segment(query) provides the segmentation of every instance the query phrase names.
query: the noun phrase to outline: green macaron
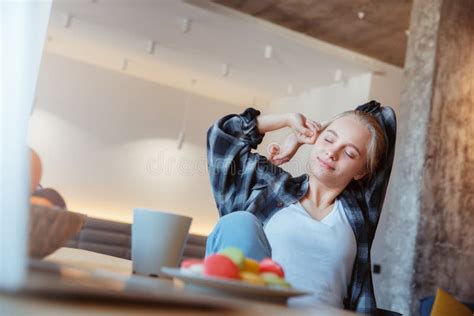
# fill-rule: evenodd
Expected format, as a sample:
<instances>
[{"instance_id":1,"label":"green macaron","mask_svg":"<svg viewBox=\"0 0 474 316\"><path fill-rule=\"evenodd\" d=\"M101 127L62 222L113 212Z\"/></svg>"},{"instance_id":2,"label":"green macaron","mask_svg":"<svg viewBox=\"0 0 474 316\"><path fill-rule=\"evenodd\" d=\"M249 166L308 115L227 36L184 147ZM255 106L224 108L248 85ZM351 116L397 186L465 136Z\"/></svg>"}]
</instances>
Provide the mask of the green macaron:
<instances>
[{"instance_id":1,"label":"green macaron","mask_svg":"<svg viewBox=\"0 0 474 316\"><path fill-rule=\"evenodd\" d=\"M234 247L227 247L218 253L225 256L232 260L239 268L241 270L243 270L245 266L244 261L245 261L245 257L243 252L238 248Z\"/></svg>"}]
</instances>

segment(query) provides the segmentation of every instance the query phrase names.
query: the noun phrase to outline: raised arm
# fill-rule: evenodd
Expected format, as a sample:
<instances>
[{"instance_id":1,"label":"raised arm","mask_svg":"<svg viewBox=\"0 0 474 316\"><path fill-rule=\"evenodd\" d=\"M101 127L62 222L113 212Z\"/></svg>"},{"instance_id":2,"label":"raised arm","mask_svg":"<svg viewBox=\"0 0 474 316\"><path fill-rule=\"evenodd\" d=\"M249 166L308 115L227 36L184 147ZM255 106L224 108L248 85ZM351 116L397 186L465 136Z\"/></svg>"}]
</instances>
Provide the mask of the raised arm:
<instances>
[{"instance_id":1,"label":"raised arm","mask_svg":"<svg viewBox=\"0 0 474 316\"><path fill-rule=\"evenodd\" d=\"M259 131L263 133L279 129L283 127L290 127L292 130L284 140L281 146L277 144L271 144L269 151L269 155L268 159L275 165L280 165L289 161L293 157L300 147L302 145L306 143L313 144L321 127L319 123L308 119L300 113L289 113L285 114L279 114L260 116L257 119L257 126Z\"/></svg>"},{"instance_id":2,"label":"raised arm","mask_svg":"<svg viewBox=\"0 0 474 316\"><path fill-rule=\"evenodd\" d=\"M274 114L262 115L257 117L257 127L260 133L264 134L264 133L280 129L284 127L288 127L290 128L301 137L301 142L310 142L314 134L314 128L317 123L306 118L303 114L299 113L286 113L284 114Z\"/></svg>"},{"instance_id":3,"label":"raised arm","mask_svg":"<svg viewBox=\"0 0 474 316\"><path fill-rule=\"evenodd\" d=\"M252 108L248 108L240 115L234 114L223 117L211 126L207 134L207 152L209 176L215 200L221 216L236 210L244 210L252 191L264 187L264 173L278 173L286 172L277 167L269 167L270 163L267 158L256 153L252 153L250 149L255 149L261 143L265 133L284 127L290 127L295 130L310 136L299 135L309 142L315 133L305 125L306 118L300 114L276 114L260 116L260 112ZM256 171L260 167L259 173Z\"/></svg>"}]
</instances>

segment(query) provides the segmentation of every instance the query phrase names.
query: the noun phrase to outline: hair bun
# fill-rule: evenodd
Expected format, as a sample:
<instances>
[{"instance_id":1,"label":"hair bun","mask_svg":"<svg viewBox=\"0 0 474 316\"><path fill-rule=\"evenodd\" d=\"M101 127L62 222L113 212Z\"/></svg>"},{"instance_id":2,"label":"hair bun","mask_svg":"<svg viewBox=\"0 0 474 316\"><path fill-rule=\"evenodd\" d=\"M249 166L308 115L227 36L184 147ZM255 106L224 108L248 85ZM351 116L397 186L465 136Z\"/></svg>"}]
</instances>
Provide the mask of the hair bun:
<instances>
[{"instance_id":1,"label":"hair bun","mask_svg":"<svg viewBox=\"0 0 474 316\"><path fill-rule=\"evenodd\" d=\"M381 104L378 102L374 100L370 101L357 107L356 110L371 114L374 114L380 110Z\"/></svg>"}]
</instances>

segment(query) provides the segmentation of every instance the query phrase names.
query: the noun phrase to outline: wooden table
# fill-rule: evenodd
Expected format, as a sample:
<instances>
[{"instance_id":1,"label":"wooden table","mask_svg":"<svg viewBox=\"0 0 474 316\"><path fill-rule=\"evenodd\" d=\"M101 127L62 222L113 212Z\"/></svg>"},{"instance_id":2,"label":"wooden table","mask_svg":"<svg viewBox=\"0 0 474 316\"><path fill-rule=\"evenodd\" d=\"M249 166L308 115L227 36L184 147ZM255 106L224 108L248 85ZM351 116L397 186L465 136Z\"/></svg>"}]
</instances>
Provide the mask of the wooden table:
<instances>
[{"instance_id":1,"label":"wooden table","mask_svg":"<svg viewBox=\"0 0 474 316\"><path fill-rule=\"evenodd\" d=\"M40 262L33 262L28 281L23 291L16 294L0 293L0 315L81 315L85 314L130 315L144 314L165 315L175 314L186 315L330 315L342 316L355 314L324 306L312 309L298 310L279 305L226 297L218 297L194 292L188 289L179 281L151 278L131 274L132 268L131 261L78 249L62 248Z\"/></svg>"}]
</instances>

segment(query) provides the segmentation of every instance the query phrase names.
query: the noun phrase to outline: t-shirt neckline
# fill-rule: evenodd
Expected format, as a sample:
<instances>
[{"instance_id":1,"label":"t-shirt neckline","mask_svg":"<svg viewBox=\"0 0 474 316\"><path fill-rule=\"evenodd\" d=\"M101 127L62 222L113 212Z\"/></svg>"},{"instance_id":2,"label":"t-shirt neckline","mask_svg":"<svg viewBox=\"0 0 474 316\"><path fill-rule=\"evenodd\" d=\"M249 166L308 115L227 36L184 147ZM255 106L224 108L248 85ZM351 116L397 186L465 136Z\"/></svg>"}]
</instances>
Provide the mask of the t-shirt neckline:
<instances>
[{"instance_id":1,"label":"t-shirt neckline","mask_svg":"<svg viewBox=\"0 0 474 316\"><path fill-rule=\"evenodd\" d=\"M329 220L333 215L334 212L335 214L338 206L338 200L336 199L332 208L330 212L320 220L317 219L312 216L311 215L304 207L299 200L298 202L297 200L297 204L300 209L309 217L316 222L319 223L329 226L333 226L333 222Z\"/></svg>"}]
</instances>

